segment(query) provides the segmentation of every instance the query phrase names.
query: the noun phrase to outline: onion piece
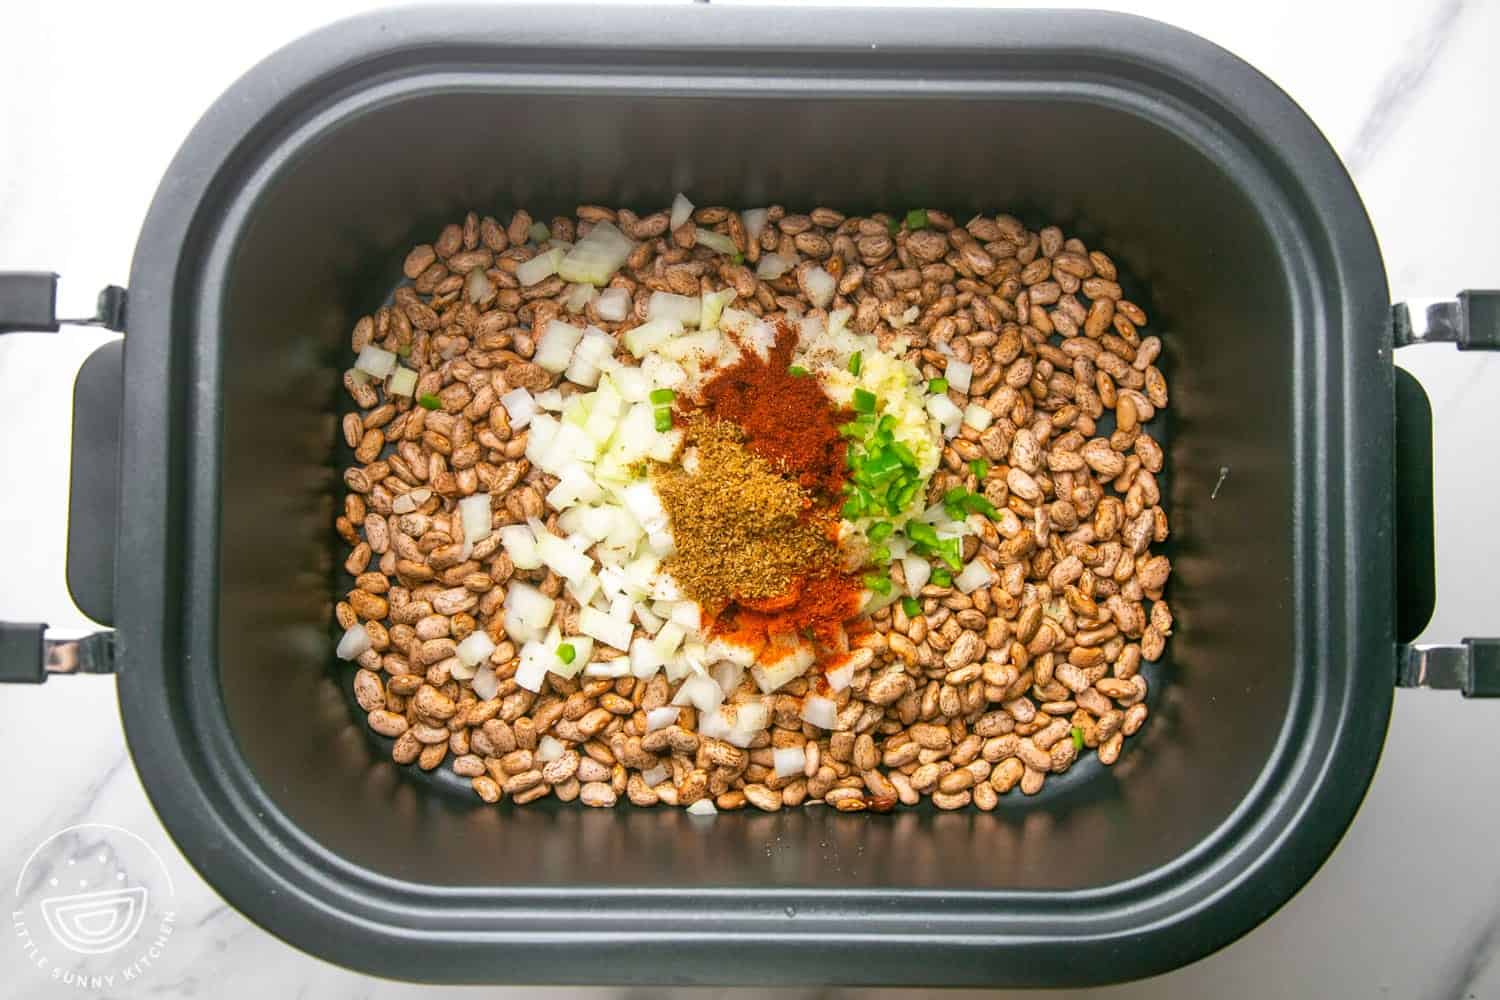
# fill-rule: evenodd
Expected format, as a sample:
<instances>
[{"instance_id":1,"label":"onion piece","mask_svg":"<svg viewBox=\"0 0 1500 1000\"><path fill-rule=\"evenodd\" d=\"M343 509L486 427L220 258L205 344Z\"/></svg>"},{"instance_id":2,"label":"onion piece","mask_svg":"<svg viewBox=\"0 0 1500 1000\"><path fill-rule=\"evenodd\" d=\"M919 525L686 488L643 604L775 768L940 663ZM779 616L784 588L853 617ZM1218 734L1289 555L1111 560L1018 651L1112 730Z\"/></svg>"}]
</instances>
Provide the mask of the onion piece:
<instances>
[{"instance_id":1,"label":"onion piece","mask_svg":"<svg viewBox=\"0 0 1500 1000\"><path fill-rule=\"evenodd\" d=\"M928 582L931 575L931 566L926 559L915 556L902 557L901 563L906 581L906 588L909 596L915 597Z\"/></svg>"},{"instance_id":2,"label":"onion piece","mask_svg":"<svg viewBox=\"0 0 1500 1000\"><path fill-rule=\"evenodd\" d=\"M666 706L649 710L647 714L647 733L676 724L680 716L681 709L676 706Z\"/></svg>"},{"instance_id":3,"label":"onion piece","mask_svg":"<svg viewBox=\"0 0 1500 1000\"><path fill-rule=\"evenodd\" d=\"M825 678L831 689L835 692L841 691L848 687L852 682L854 670L851 663L846 662L841 666L827 672Z\"/></svg>"},{"instance_id":4,"label":"onion piece","mask_svg":"<svg viewBox=\"0 0 1500 1000\"><path fill-rule=\"evenodd\" d=\"M583 676L590 678L608 678L613 679L625 676L630 673L629 662L621 657L613 660L592 662L584 668Z\"/></svg>"},{"instance_id":5,"label":"onion piece","mask_svg":"<svg viewBox=\"0 0 1500 1000\"><path fill-rule=\"evenodd\" d=\"M622 337L623 345L638 359L657 349L672 339L681 336L684 331L682 321L676 316L653 316L647 322L625 331ZM695 314L693 318L696 323L700 307L695 304L694 308ZM675 296L680 299L685 297Z\"/></svg>"},{"instance_id":6,"label":"onion piece","mask_svg":"<svg viewBox=\"0 0 1500 1000\"><path fill-rule=\"evenodd\" d=\"M537 550L544 564L559 576L568 579L578 579L592 572L593 561L565 540L549 532L544 529L537 535Z\"/></svg>"},{"instance_id":7,"label":"onion piece","mask_svg":"<svg viewBox=\"0 0 1500 1000\"><path fill-rule=\"evenodd\" d=\"M674 230L681 226L688 221L694 209L694 205L683 193L679 192L675 196L671 207L670 222L670 228Z\"/></svg>"},{"instance_id":8,"label":"onion piece","mask_svg":"<svg viewBox=\"0 0 1500 1000\"><path fill-rule=\"evenodd\" d=\"M963 594L969 594L982 587L988 586L994 582L995 575L992 569L981 559L976 559L967 564L964 568L954 579L954 584Z\"/></svg>"},{"instance_id":9,"label":"onion piece","mask_svg":"<svg viewBox=\"0 0 1500 1000\"><path fill-rule=\"evenodd\" d=\"M629 621L624 621L591 607L584 607L579 610L578 627L580 632L621 651L630 650L633 627Z\"/></svg>"},{"instance_id":10,"label":"onion piece","mask_svg":"<svg viewBox=\"0 0 1500 1000\"><path fill-rule=\"evenodd\" d=\"M595 310L600 319L610 322L619 322L624 320L629 313L631 305L630 293L625 288L611 287L603 290L595 301Z\"/></svg>"},{"instance_id":11,"label":"onion piece","mask_svg":"<svg viewBox=\"0 0 1500 1000\"><path fill-rule=\"evenodd\" d=\"M514 524L501 527L499 531L502 546L510 557L515 568L523 570L537 569L543 564L536 545L536 540L530 528L523 524Z\"/></svg>"},{"instance_id":12,"label":"onion piece","mask_svg":"<svg viewBox=\"0 0 1500 1000\"><path fill-rule=\"evenodd\" d=\"M569 251L559 264L558 273L567 282L584 282L596 286L604 286L626 261L636 244L609 221L600 221Z\"/></svg>"},{"instance_id":13,"label":"onion piece","mask_svg":"<svg viewBox=\"0 0 1500 1000\"><path fill-rule=\"evenodd\" d=\"M575 314L582 312L597 293L597 289L591 284L584 282L580 282L570 285L567 289L562 300L564 306L568 312Z\"/></svg>"},{"instance_id":14,"label":"onion piece","mask_svg":"<svg viewBox=\"0 0 1500 1000\"><path fill-rule=\"evenodd\" d=\"M648 319L673 319L685 326L696 326L701 318L702 307L699 296L687 296L668 292L654 291L648 302Z\"/></svg>"},{"instance_id":15,"label":"onion piece","mask_svg":"<svg viewBox=\"0 0 1500 1000\"><path fill-rule=\"evenodd\" d=\"M557 654L557 647L563 642L553 643L553 656L548 668L550 672L564 678L576 677L591 660L594 647L594 640L586 636L568 636L564 641L574 649L574 660L565 663Z\"/></svg>"},{"instance_id":16,"label":"onion piece","mask_svg":"<svg viewBox=\"0 0 1500 1000\"><path fill-rule=\"evenodd\" d=\"M819 265L806 271L805 280L809 299L817 308L826 309L833 301L837 287L837 280Z\"/></svg>"},{"instance_id":17,"label":"onion piece","mask_svg":"<svg viewBox=\"0 0 1500 1000\"><path fill-rule=\"evenodd\" d=\"M390 375L397 365L397 355L393 352L382 349L374 345L366 345L361 351L355 363L355 369L365 373L377 379L383 379Z\"/></svg>"},{"instance_id":18,"label":"onion piece","mask_svg":"<svg viewBox=\"0 0 1500 1000\"><path fill-rule=\"evenodd\" d=\"M417 373L410 369L398 366L390 377L386 389L388 395L412 396L414 392L418 378Z\"/></svg>"},{"instance_id":19,"label":"onion piece","mask_svg":"<svg viewBox=\"0 0 1500 1000\"><path fill-rule=\"evenodd\" d=\"M691 815L698 816L716 816L717 810L712 800L706 798L702 798L695 801L686 807L686 812Z\"/></svg>"},{"instance_id":20,"label":"onion piece","mask_svg":"<svg viewBox=\"0 0 1500 1000\"><path fill-rule=\"evenodd\" d=\"M759 240L768 220L768 209L764 208L745 210L741 215L748 243L754 243Z\"/></svg>"},{"instance_id":21,"label":"onion piece","mask_svg":"<svg viewBox=\"0 0 1500 1000\"><path fill-rule=\"evenodd\" d=\"M539 691L547 671L548 659L556 655L540 642L533 640L525 642L521 651L520 662L514 676L517 685L534 693Z\"/></svg>"},{"instance_id":22,"label":"onion piece","mask_svg":"<svg viewBox=\"0 0 1500 1000\"><path fill-rule=\"evenodd\" d=\"M641 778L646 785L653 788L668 780L670 776L670 770L664 765L659 764L649 770L641 772Z\"/></svg>"},{"instance_id":23,"label":"onion piece","mask_svg":"<svg viewBox=\"0 0 1500 1000\"><path fill-rule=\"evenodd\" d=\"M721 689L727 692L731 692L737 689L743 677L744 667L727 660L723 660L713 665L709 673Z\"/></svg>"},{"instance_id":24,"label":"onion piece","mask_svg":"<svg viewBox=\"0 0 1500 1000\"><path fill-rule=\"evenodd\" d=\"M709 293L701 296L701 308L699 326L700 330L712 330L718 328L725 307L736 298L736 291L732 288L727 288L714 293Z\"/></svg>"},{"instance_id":25,"label":"onion piece","mask_svg":"<svg viewBox=\"0 0 1500 1000\"><path fill-rule=\"evenodd\" d=\"M530 287L557 273L558 268L567 251L562 248L554 248L520 264L515 271L515 275L522 286Z\"/></svg>"},{"instance_id":26,"label":"onion piece","mask_svg":"<svg viewBox=\"0 0 1500 1000\"><path fill-rule=\"evenodd\" d=\"M506 588L504 625L507 634L517 641L525 641L539 638L552 618L555 607L555 601L530 584L519 581L511 581Z\"/></svg>"},{"instance_id":27,"label":"onion piece","mask_svg":"<svg viewBox=\"0 0 1500 1000\"><path fill-rule=\"evenodd\" d=\"M832 731L836 726L837 709L835 702L827 698L816 695L807 695L804 699L801 714L802 720L818 728Z\"/></svg>"},{"instance_id":28,"label":"onion piece","mask_svg":"<svg viewBox=\"0 0 1500 1000\"><path fill-rule=\"evenodd\" d=\"M537 761L550 762L561 757L567 748L563 743L550 734L544 734L538 741L534 756Z\"/></svg>"},{"instance_id":29,"label":"onion piece","mask_svg":"<svg viewBox=\"0 0 1500 1000\"><path fill-rule=\"evenodd\" d=\"M677 694L672 700L672 705L686 705L690 704L702 713L711 713L723 703L724 693L711 678L698 674L693 674L684 681Z\"/></svg>"},{"instance_id":30,"label":"onion piece","mask_svg":"<svg viewBox=\"0 0 1500 1000\"><path fill-rule=\"evenodd\" d=\"M933 395L927 397L926 408L929 414L941 425L945 438L951 438L957 434L962 422L962 411L945 395Z\"/></svg>"},{"instance_id":31,"label":"onion piece","mask_svg":"<svg viewBox=\"0 0 1500 1000\"><path fill-rule=\"evenodd\" d=\"M971 365L956 358L949 358L945 368L945 376L950 388L967 396L971 385L973 369Z\"/></svg>"},{"instance_id":32,"label":"onion piece","mask_svg":"<svg viewBox=\"0 0 1500 1000\"><path fill-rule=\"evenodd\" d=\"M992 423L995 416L985 407L978 402L967 405L963 412L963 423L980 431L985 431Z\"/></svg>"},{"instance_id":33,"label":"onion piece","mask_svg":"<svg viewBox=\"0 0 1500 1000\"><path fill-rule=\"evenodd\" d=\"M456 650L457 657L464 663L471 666L476 666L488 660L497 647L488 634L481 630L476 630L459 643Z\"/></svg>"},{"instance_id":34,"label":"onion piece","mask_svg":"<svg viewBox=\"0 0 1500 1000\"><path fill-rule=\"evenodd\" d=\"M795 264L795 260L777 253L769 253L761 256L756 269L756 277L765 280L773 280L781 277L789 271Z\"/></svg>"},{"instance_id":35,"label":"onion piece","mask_svg":"<svg viewBox=\"0 0 1500 1000\"><path fill-rule=\"evenodd\" d=\"M774 771L778 778L789 778L801 775L806 764L805 749L800 746L794 747L774 748L773 753L773 759Z\"/></svg>"},{"instance_id":36,"label":"onion piece","mask_svg":"<svg viewBox=\"0 0 1500 1000\"><path fill-rule=\"evenodd\" d=\"M753 678L763 694L770 694L796 678L801 677L814 662L816 655L811 645L799 642L789 651L775 650L774 659L756 664L751 670Z\"/></svg>"},{"instance_id":37,"label":"onion piece","mask_svg":"<svg viewBox=\"0 0 1500 1000\"><path fill-rule=\"evenodd\" d=\"M539 408L530 392L524 388L519 387L504 394L499 401L506 411L509 417L510 426L513 431L523 429L531 423Z\"/></svg>"},{"instance_id":38,"label":"onion piece","mask_svg":"<svg viewBox=\"0 0 1500 1000\"><path fill-rule=\"evenodd\" d=\"M494 285L488 278L483 268L477 267L470 270L465 280L465 295L470 302L477 304L490 297L494 292Z\"/></svg>"},{"instance_id":39,"label":"onion piece","mask_svg":"<svg viewBox=\"0 0 1500 1000\"><path fill-rule=\"evenodd\" d=\"M528 229L528 236L531 241L538 243L543 243L551 239L551 229L544 223L536 220Z\"/></svg>"},{"instance_id":40,"label":"onion piece","mask_svg":"<svg viewBox=\"0 0 1500 1000\"><path fill-rule=\"evenodd\" d=\"M354 660L373 647L371 639L363 624L357 623L345 631L337 644L335 652L339 658L348 661Z\"/></svg>"},{"instance_id":41,"label":"onion piece","mask_svg":"<svg viewBox=\"0 0 1500 1000\"><path fill-rule=\"evenodd\" d=\"M695 232L695 243L706 247L719 253L732 256L740 251L729 236L699 227Z\"/></svg>"},{"instance_id":42,"label":"onion piece","mask_svg":"<svg viewBox=\"0 0 1500 1000\"><path fill-rule=\"evenodd\" d=\"M484 701L494 698L499 692L500 682L493 668L486 665L478 669L471 681L471 686L477 696Z\"/></svg>"},{"instance_id":43,"label":"onion piece","mask_svg":"<svg viewBox=\"0 0 1500 1000\"><path fill-rule=\"evenodd\" d=\"M492 508L490 495L486 493L475 493L459 501L458 506L465 541L471 544L476 543L488 537L492 529Z\"/></svg>"},{"instance_id":44,"label":"onion piece","mask_svg":"<svg viewBox=\"0 0 1500 1000\"><path fill-rule=\"evenodd\" d=\"M547 325L537 342L532 361L539 366L552 373L562 373L569 365L573 351L582 338L584 330L553 318Z\"/></svg>"}]
</instances>

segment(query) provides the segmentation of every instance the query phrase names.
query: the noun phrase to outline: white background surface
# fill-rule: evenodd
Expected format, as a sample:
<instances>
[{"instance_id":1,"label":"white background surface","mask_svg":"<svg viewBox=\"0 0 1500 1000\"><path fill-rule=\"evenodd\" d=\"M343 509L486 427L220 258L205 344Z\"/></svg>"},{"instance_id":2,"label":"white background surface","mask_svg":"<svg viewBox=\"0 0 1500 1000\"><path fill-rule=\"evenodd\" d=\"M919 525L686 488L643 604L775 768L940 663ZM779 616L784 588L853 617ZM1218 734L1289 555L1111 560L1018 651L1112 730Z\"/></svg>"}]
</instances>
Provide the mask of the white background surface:
<instances>
[{"instance_id":1,"label":"white background surface","mask_svg":"<svg viewBox=\"0 0 1500 1000\"><path fill-rule=\"evenodd\" d=\"M304 0L294 4L94 3L57 0L10 5L4 10L5 56L0 61L0 269L35 267L63 273L63 313L87 315L100 286L126 282L133 244L156 184L185 133L214 98L258 58L305 31L365 7L350 0ZM1494 750L1500 703L1461 702L1456 696L1402 692L1375 784L1343 844L1305 891L1248 938L1190 968L1140 984L1057 996L1143 997L1500 997L1500 766ZM1348 161L1380 237L1394 297L1435 296L1462 288L1500 286L1500 133L1489 118L1500 87L1492 45L1500 35L1500 2L1319 4L1281 0L1233 5L1143 0L1118 6L1193 29L1249 60L1298 99ZM175 965L141 987L161 995L417 995L413 989L359 977L304 956L227 912L175 854L126 762L110 679L58 680L38 690L0 689L0 758L6 761L0 821L0 885L41 838L69 821L117 822L145 835L181 869L199 923L184 929ZM0 538L4 539L0 618L86 627L69 598L63 578L71 385L77 366L104 337L75 330L62 335L0 338ZM1433 401L1437 427L1438 610L1425 638L1433 641L1500 632L1493 572L1500 546L1492 527L1500 478L1500 360L1432 347L1403 351L1398 361L1422 379ZM0 997L61 995L19 962L10 942L0 942Z\"/></svg>"}]
</instances>

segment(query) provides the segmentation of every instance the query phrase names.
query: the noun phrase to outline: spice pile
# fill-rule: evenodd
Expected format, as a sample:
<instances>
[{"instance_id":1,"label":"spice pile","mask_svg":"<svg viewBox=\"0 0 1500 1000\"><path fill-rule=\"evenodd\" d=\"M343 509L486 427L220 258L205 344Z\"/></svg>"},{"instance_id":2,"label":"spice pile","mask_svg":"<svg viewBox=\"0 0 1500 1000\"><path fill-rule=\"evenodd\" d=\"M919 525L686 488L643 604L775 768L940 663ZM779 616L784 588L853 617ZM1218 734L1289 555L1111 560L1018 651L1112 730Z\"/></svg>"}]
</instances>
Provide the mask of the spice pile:
<instances>
[{"instance_id":1,"label":"spice pile","mask_svg":"<svg viewBox=\"0 0 1500 1000\"><path fill-rule=\"evenodd\" d=\"M694 475L678 469L663 469L653 480L669 517L676 550L664 566L686 595L716 616L735 600L775 598L786 593L793 580L815 565L830 565L836 553L831 537L838 525L828 514L815 508L812 497L794 480L784 477L764 458L749 451L735 425L699 416L689 423L686 446L694 452Z\"/></svg>"},{"instance_id":2,"label":"spice pile","mask_svg":"<svg viewBox=\"0 0 1500 1000\"><path fill-rule=\"evenodd\" d=\"M1123 296L1111 259L1050 227L1034 233L1006 215L959 224L932 209L895 216L694 207L680 196L670 210L644 216L592 205L545 225L518 211L507 225L472 215L409 254L394 302L355 324L344 433L354 455L337 529L352 549L345 565L355 584L337 608L340 658L358 661L354 696L397 762L433 769L448 760L484 800L577 799L591 806L677 804L699 811L821 802L846 811L917 804L992 809L1012 787L1032 795L1089 749L1110 765L1147 715L1141 662L1159 659L1174 623L1161 593L1172 566L1149 548L1168 536L1157 479L1164 457L1148 426L1168 398L1143 310Z\"/></svg>"}]
</instances>

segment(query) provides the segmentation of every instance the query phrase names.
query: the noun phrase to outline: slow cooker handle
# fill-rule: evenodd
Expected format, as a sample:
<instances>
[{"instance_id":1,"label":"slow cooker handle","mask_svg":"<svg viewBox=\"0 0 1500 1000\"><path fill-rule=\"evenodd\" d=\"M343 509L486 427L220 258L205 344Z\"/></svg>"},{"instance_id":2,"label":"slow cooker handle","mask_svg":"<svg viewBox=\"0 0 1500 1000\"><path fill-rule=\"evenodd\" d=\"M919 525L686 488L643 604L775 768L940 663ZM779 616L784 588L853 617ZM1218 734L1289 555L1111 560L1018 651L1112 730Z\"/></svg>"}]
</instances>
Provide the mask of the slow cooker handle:
<instances>
[{"instance_id":1,"label":"slow cooker handle","mask_svg":"<svg viewBox=\"0 0 1500 1000\"><path fill-rule=\"evenodd\" d=\"M1500 639L1465 638L1457 644L1411 644L1430 619L1435 599L1435 566L1433 536L1432 425L1430 404L1418 381L1404 369L1395 369L1396 422L1396 531L1397 655L1397 686L1461 690L1466 697L1500 697ZM1500 350L1500 291L1469 290L1459 293L1456 299L1394 304L1392 311L1392 329L1395 347L1434 343L1453 343L1461 350Z\"/></svg>"},{"instance_id":2,"label":"slow cooker handle","mask_svg":"<svg viewBox=\"0 0 1500 1000\"><path fill-rule=\"evenodd\" d=\"M119 341L102 346L85 362L75 386L74 459L71 504L76 507L81 496L87 496L90 513L99 514L101 501L109 503L104 536L92 529L84 545L84 532L74 527L81 522L95 523L99 518L69 518L69 582L78 600L74 577L75 556L89 555L88 562L96 567L91 582L97 582L98 559L105 550L100 538L107 538L108 566L112 579L115 476L119 447L105 440L101 457L98 430L108 428L118 433L122 349ZM45 623L0 623L0 682L39 683L52 674L112 673L114 669L114 632L98 632L79 638L48 638ZM95 317L59 320L56 313L58 274L50 272L0 272L0 334L23 332L56 332L64 325L98 326L119 332L124 329L127 296L124 288L109 286L99 294ZM84 454L103 469L91 480L89 491L79 493L79 464ZM98 618L98 604L78 601L85 611Z\"/></svg>"}]
</instances>

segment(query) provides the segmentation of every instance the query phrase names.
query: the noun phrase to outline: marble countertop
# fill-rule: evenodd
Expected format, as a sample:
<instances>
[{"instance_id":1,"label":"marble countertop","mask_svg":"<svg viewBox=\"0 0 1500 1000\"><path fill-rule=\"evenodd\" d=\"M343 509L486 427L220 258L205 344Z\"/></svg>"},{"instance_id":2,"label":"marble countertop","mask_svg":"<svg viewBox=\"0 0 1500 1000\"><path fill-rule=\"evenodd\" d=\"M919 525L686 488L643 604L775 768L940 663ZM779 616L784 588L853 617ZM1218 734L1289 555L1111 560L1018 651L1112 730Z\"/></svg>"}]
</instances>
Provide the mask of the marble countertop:
<instances>
[{"instance_id":1,"label":"marble countertop","mask_svg":"<svg viewBox=\"0 0 1500 1000\"><path fill-rule=\"evenodd\" d=\"M1171 974L1124 986L1050 994L1059 998L1197 998L1385 997L1419 1000L1500 996L1500 757L1494 750L1500 702L1465 702L1450 693L1400 692L1379 771L1359 814L1335 854L1304 890L1260 928L1218 954ZM305 31L361 8L355 0L237 5L55 1L7 10L7 55L0 63L0 268L47 268L63 273L63 314L88 314L97 288L125 280L133 244L156 184L181 139L211 99L259 57ZM1244 56L1299 100L1343 155L1375 221L1395 298L1446 295L1461 288L1500 286L1500 134L1484 118L1500 87L1492 42L1500 36L1500 2L1424 2L1203 4L1192 0L1134 0L1117 6L1189 28ZM9 885L47 836L78 823L111 824L132 831L159 854L177 893L176 927L161 959L135 979L100 990L97 995L391 997L429 991L360 976L299 953L228 909L183 860L154 816L125 752L112 679L59 679L39 688L0 687L0 758L6 762L0 823L0 885ZM0 617L85 629L63 579L70 386L78 365L104 337L75 331L60 337L17 335L0 340L0 531L6 542L6 572L0 575ZM1438 603L1427 641L1500 633L1490 558L1499 557L1492 513L1500 484L1500 426L1489 403L1500 397L1500 358L1427 347L1404 351L1399 358L1428 388L1436 419ZM76 994L34 966L22 935L0 944L0 998ZM727 991L473 989L467 994L508 997L718 995Z\"/></svg>"}]
</instances>

